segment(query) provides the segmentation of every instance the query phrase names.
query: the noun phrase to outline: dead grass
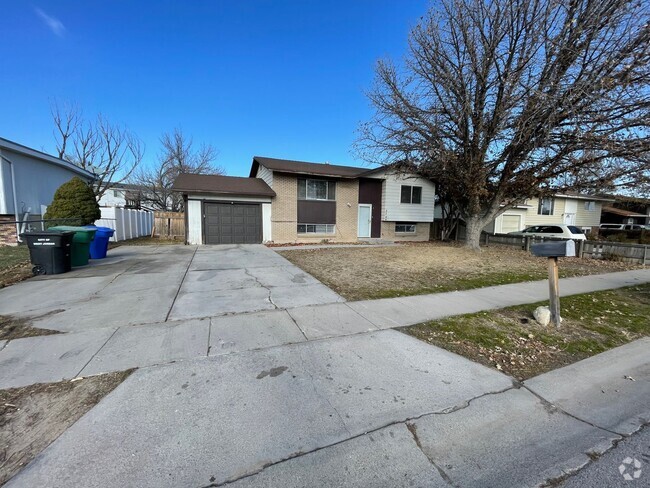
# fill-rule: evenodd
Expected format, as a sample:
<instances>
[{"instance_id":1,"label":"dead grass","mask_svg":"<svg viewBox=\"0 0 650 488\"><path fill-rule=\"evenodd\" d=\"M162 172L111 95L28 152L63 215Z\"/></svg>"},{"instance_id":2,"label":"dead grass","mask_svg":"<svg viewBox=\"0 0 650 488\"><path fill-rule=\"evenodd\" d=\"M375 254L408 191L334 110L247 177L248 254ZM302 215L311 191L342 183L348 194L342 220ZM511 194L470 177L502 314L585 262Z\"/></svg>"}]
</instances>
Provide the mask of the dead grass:
<instances>
[{"instance_id":1,"label":"dead grass","mask_svg":"<svg viewBox=\"0 0 650 488\"><path fill-rule=\"evenodd\" d=\"M60 333L59 331L32 327L30 323L27 319L0 315L0 340L10 340L22 338L56 334Z\"/></svg>"},{"instance_id":2,"label":"dead grass","mask_svg":"<svg viewBox=\"0 0 650 488\"><path fill-rule=\"evenodd\" d=\"M25 387L0 390L0 485L4 484L84 414L129 376L133 370L89 377L75 381L64 381L55 383L37 384Z\"/></svg>"},{"instance_id":3,"label":"dead grass","mask_svg":"<svg viewBox=\"0 0 650 488\"><path fill-rule=\"evenodd\" d=\"M547 264L545 259L536 258L524 251L503 246L489 246L478 253L453 244L428 242L424 243L413 243L390 247L362 248L334 248L311 250L295 250L281 251L282 256L314 276L348 300L371 299L432 293L543 279L547 278ZM560 273L562 277L587 275L632 269L639 267L628 263L588 259L568 258L560 262Z\"/></svg>"},{"instance_id":4,"label":"dead grass","mask_svg":"<svg viewBox=\"0 0 650 488\"><path fill-rule=\"evenodd\" d=\"M28 246L20 245L22 246L0 246L0 288L10 285L28 278L32 276Z\"/></svg>"},{"instance_id":5,"label":"dead grass","mask_svg":"<svg viewBox=\"0 0 650 488\"><path fill-rule=\"evenodd\" d=\"M434 321L406 328L401 330L418 338L499 370L520 380L524 380L537 375L577 361L650 334L650 284L621 289L566 297L561 300L563 322L560 327L541 326L532 317L532 312L539 304L512 307L496 311L471 314Z\"/></svg>"}]
</instances>

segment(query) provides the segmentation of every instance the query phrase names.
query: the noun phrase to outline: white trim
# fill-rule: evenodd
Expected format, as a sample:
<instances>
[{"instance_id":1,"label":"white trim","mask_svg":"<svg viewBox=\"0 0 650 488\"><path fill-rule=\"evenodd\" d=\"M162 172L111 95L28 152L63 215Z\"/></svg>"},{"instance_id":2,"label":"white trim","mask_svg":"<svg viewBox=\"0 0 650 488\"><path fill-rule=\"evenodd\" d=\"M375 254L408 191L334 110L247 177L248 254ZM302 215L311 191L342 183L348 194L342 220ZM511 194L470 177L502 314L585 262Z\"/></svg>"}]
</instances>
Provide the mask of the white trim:
<instances>
[{"instance_id":1,"label":"white trim","mask_svg":"<svg viewBox=\"0 0 650 488\"><path fill-rule=\"evenodd\" d=\"M256 203L271 203L271 197L258 197L231 195L219 195L208 193L202 193L199 192L195 193L188 193L188 199L211 201L239 202Z\"/></svg>"},{"instance_id":2,"label":"white trim","mask_svg":"<svg viewBox=\"0 0 650 488\"><path fill-rule=\"evenodd\" d=\"M272 207L271 203L262 203L262 224L263 228L262 231L263 237L262 239L264 243L268 242L272 242L272 222L271 218L272 212Z\"/></svg>"},{"instance_id":3,"label":"white trim","mask_svg":"<svg viewBox=\"0 0 650 488\"><path fill-rule=\"evenodd\" d=\"M0 137L0 148L36 159L62 167L77 173L89 179L94 180L96 175L70 162L36 150L8 140Z\"/></svg>"}]
</instances>

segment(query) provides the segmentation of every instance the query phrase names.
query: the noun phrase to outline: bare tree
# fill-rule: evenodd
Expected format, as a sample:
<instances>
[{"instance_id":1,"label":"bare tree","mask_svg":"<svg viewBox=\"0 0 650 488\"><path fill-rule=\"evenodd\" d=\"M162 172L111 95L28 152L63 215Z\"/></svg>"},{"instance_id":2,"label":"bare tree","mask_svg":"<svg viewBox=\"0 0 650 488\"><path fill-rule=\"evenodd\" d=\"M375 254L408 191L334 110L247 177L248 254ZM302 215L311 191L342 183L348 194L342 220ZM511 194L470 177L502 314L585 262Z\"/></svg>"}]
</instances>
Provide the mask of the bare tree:
<instances>
[{"instance_id":1,"label":"bare tree","mask_svg":"<svg viewBox=\"0 0 650 488\"><path fill-rule=\"evenodd\" d=\"M529 197L550 195L564 191L592 192L619 187L642 186L650 180L649 134L650 118L650 3L637 0L442 0L411 30L406 60L400 67L389 61L380 61L376 68L376 84L368 95L375 109L375 117L361 126L356 148L366 160L388 164L404 158L417 165L422 173L439 181L467 224L467 246L478 249L481 229L502 212Z\"/></svg>"},{"instance_id":2,"label":"bare tree","mask_svg":"<svg viewBox=\"0 0 650 488\"><path fill-rule=\"evenodd\" d=\"M84 119L81 111L78 106L68 104L62 108L55 102L51 107L51 112L55 126L54 134L56 139L58 156L94 173L96 178L91 185L98 200L112 184L123 182L129 178L143 159L144 153L144 144L128 129L112 123L100 114L94 121Z\"/></svg>"},{"instance_id":3,"label":"bare tree","mask_svg":"<svg viewBox=\"0 0 650 488\"><path fill-rule=\"evenodd\" d=\"M148 168L140 168L132 179L134 183L141 186L141 200L144 205L150 208L177 212L183 210L183 203L181 195L172 191L172 185L177 176L183 173L206 174L224 174L224 169L214 163L217 153L213 146L203 144L194 149L192 139L185 136L181 129L176 128L172 133L166 133L161 136L160 141L162 147L156 164Z\"/></svg>"}]
</instances>

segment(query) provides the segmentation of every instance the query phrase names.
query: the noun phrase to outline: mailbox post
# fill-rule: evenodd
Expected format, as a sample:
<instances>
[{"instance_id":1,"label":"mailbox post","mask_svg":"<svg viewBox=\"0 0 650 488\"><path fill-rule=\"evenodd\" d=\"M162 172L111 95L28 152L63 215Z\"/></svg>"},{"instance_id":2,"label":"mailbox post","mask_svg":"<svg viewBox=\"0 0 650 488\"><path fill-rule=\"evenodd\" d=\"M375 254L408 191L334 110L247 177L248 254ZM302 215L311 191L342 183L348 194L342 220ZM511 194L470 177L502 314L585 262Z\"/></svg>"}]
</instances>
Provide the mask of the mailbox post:
<instances>
[{"instance_id":1,"label":"mailbox post","mask_svg":"<svg viewBox=\"0 0 650 488\"><path fill-rule=\"evenodd\" d=\"M564 241L556 241L539 243L531 245L531 251L534 256L547 257L548 261L549 297L549 306L551 317L551 323L557 327L560 327L560 308L559 285L559 278L558 257L576 257L574 240L568 240Z\"/></svg>"}]
</instances>

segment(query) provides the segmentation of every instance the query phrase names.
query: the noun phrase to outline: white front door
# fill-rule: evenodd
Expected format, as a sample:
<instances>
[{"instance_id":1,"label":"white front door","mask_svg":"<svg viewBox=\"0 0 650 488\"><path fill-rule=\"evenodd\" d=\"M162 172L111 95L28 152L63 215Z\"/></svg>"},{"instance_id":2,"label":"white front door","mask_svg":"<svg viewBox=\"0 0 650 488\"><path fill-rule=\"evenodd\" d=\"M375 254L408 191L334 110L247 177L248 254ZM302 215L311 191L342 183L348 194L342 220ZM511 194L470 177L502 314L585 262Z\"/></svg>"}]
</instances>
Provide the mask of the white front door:
<instances>
[{"instance_id":1,"label":"white front door","mask_svg":"<svg viewBox=\"0 0 650 488\"><path fill-rule=\"evenodd\" d=\"M372 208L372 204L358 204L358 237L367 238L371 237Z\"/></svg>"},{"instance_id":2,"label":"white front door","mask_svg":"<svg viewBox=\"0 0 650 488\"><path fill-rule=\"evenodd\" d=\"M576 220L576 216L578 205L577 201L572 199L565 199L564 223L567 225L575 225Z\"/></svg>"}]
</instances>

